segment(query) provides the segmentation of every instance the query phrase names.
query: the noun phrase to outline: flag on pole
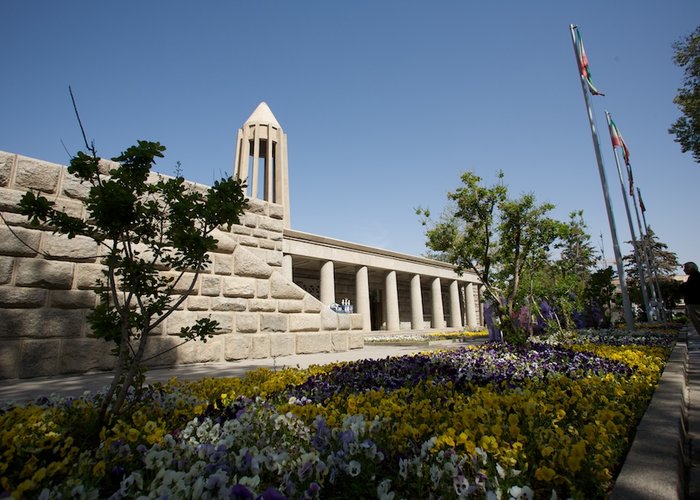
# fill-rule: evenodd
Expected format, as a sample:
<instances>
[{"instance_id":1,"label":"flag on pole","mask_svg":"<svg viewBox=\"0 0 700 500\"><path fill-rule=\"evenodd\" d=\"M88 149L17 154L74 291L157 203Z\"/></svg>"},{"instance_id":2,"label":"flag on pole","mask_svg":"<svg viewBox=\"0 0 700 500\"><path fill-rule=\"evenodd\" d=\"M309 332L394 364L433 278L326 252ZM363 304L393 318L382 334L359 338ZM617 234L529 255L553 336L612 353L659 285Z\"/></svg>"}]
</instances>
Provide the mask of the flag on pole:
<instances>
[{"instance_id":1,"label":"flag on pole","mask_svg":"<svg viewBox=\"0 0 700 500\"><path fill-rule=\"evenodd\" d=\"M630 156L629 151L623 138L616 125L607 111L606 114L608 121L611 140L613 148L619 147L622 151L623 158L627 168L627 174L629 186L629 195L634 196L634 182L629 158Z\"/></svg>"},{"instance_id":2,"label":"flag on pole","mask_svg":"<svg viewBox=\"0 0 700 500\"><path fill-rule=\"evenodd\" d=\"M646 211L641 195L639 188L637 188L637 192L639 200L640 209L641 209L643 213Z\"/></svg>"},{"instance_id":3,"label":"flag on pole","mask_svg":"<svg viewBox=\"0 0 700 500\"><path fill-rule=\"evenodd\" d=\"M629 195L632 196L634 195L634 184L631 166L627 162L627 172L629 187Z\"/></svg>"},{"instance_id":4,"label":"flag on pole","mask_svg":"<svg viewBox=\"0 0 700 500\"><path fill-rule=\"evenodd\" d=\"M630 165L630 156L629 151L614 121L610 117L610 125L611 139L613 148L617 147L621 148L625 164L629 167Z\"/></svg>"},{"instance_id":5,"label":"flag on pole","mask_svg":"<svg viewBox=\"0 0 700 500\"><path fill-rule=\"evenodd\" d=\"M579 68L581 75L586 82L589 90L592 95L599 95L603 96L606 95L596 89L592 81L588 60L584 49L580 33L577 27L575 28L576 36L576 49Z\"/></svg>"}]
</instances>

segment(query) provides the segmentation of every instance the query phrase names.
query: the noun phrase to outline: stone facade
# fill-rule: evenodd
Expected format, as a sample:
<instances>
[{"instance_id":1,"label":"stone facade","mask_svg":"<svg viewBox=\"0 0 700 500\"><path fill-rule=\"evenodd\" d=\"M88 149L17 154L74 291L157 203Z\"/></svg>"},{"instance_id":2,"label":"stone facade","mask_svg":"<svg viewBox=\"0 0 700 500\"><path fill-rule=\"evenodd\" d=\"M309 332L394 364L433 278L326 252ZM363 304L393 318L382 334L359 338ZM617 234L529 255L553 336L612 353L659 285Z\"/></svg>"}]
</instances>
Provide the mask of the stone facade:
<instances>
[{"instance_id":1,"label":"stone facade","mask_svg":"<svg viewBox=\"0 0 700 500\"><path fill-rule=\"evenodd\" d=\"M208 269L200 275L191 294L149 341L149 356L168 350L165 354L151 360L152 365L216 362L352 349L363 347L362 320L359 314L337 314L287 278L282 271L283 253L284 209L281 205L252 198L240 224L215 234L218 244ZM68 173L66 167L0 151L0 213L4 220L0 228L0 378L21 378L111 369L115 360L110 354L111 345L94 337L86 321L86 315L96 304L95 283L101 272L99 249L92 240L79 237L70 240L47 229L32 226L18 212L17 205L23 193L30 189L40 191L71 215L85 216L84 201L88 190ZM190 342L175 349L167 350L181 342L175 333L203 316L219 321L222 332L206 342ZM105 171L117 165L104 162ZM183 280L182 294L189 284L189 280Z\"/></svg>"}]
</instances>

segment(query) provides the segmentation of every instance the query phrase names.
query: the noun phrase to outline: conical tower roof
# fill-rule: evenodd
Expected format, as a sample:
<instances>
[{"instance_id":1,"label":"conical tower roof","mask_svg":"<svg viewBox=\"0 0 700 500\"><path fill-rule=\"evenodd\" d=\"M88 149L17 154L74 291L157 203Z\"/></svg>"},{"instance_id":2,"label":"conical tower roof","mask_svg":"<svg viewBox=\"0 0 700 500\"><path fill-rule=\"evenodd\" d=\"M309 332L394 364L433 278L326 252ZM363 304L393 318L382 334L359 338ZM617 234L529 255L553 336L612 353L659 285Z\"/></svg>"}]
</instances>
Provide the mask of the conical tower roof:
<instances>
[{"instance_id":1,"label":"conical tower roof","mask_svg":"<svg viewBox=\"0 0 700 500\"><path fill-rule=\"evenodd\" d=\"M265 102L261 102L246 121L245 123L263 123L272 125L276 127L281 128L281 127L274 115L267 104Z\"/></svg>"}]
</instances>

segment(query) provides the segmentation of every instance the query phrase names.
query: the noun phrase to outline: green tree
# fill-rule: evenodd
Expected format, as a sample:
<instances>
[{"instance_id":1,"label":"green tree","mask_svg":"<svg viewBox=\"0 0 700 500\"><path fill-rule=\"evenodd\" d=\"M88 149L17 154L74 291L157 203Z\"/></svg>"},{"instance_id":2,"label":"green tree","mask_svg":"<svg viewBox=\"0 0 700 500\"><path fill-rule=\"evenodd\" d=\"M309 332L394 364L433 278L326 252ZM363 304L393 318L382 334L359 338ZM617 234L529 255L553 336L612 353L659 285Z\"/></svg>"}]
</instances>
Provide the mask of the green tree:
<instances>
[{"instance_id":1,"label":"green tree","mask_svg":"<svg viewBox=\"0 0 700 500\"><path fill-rule=\"evenodd\" d=\"M431 221L429 209L416 209L426 227L427 246L431 250L439 253L456 266L458 273L468 270L476 274L483 286L486 295L494 306L499 326L506 340L517 340L522 333L516 315L518 308L524 305L518 302L524 269L546 260L551 245L557 237L560 224L546 215L554 206L547 203L538 205L533 194L526 194L517 199L509 199L507 187L503 183L503 172L497 172L497 182L491 186L484 186L480 177L471 172L465 172L461 177L462 185L453 192L448 193L449 206L437 222Z\"/></svg>"},{"instance_id":2,"label":"green tree","mask_svg":"<svg viewBox=\"0 0 700 500\"><path fill-rule=\"evenodd\" d=\"M600 312L599 326L608 326L611 321L611 315L614 302L615 288L613 281L616 276L616 272L609 266L592 272L586 285L584 295L588 308L589 314L594 315L596 311Z\"/></svg>"},{"instance_id":3,"label":"green tree","mask_svg":"<svg viewBox=\"0 0 700 500\"><path fill-rule=\"evenodd\" d=\"M560 330L571 327L572 316L575 311L582 312L589 308L585 290L596 262L596 252L591 242L583 216L583 211L570 212L568 223L558 223L555 227L557 238L552 247L560 252L558 259L542 259L529 268L527 272L529 282L528 291L528 300L534 310L538 309L539 301L544 300L556 311L556 325Z\"/></svg>"},{"instance_id":4,"label":"green tree","mask_svg":"<svg viewBox=\"0 0 700 500\"><path fill-rule=\"evenodd\" d=\"M641 255L651 255L650 265L655 271L665 308L671 311L675 306L680 298L678 284L674 278L680 265L676 254L668 249L668 245L659 241L653 229L649 228L643 239L637 239L636 247ZM630 300L642 307L642 296L640 286L640 279L634 255L634 246L632 242L628 242L632 247L632 251L623 257ZM645 277L648 287L653 274L645 269Z\"/></svg>"},{"instance_id":5,"label":"green tree","mask_svg":"<svg viewBox=\"0 0 700 500\"><path fill-rule=\"evenodd\" d=\"M114 353L117 357L114 377L101 405L99 417L100 423L121 412L131 388L139 389L143 380L143 363L150 335L175 310L181 305L193 288L199 275L210 263L208 254L215 249L217 241L211 234L219 226L236 224L246 205L243 183L230 178L219 180L204 193L187 185L181 176L149 182L148 177L156 158L162 158L165 147L156 142L140 141L113 159L121 165L105 173L94 148L87 145L89 153L81 152L71 159L68 172L90 186L85 219L74 217L54 208L54 202L32 192L25 193L20 202L20 212L28 217L32 224L50 226L54 232L71 238L80 235L92 238L103 250L104 278L98 282L99 305L87 317L95 336L115 344ZM218 322L204 318L181 330L180 334L184 341L205 340L217 332ZM163 269L178 271L177 278L163 273ZM174 291L188 284L187 291L181 295Z\"/></svg>"},{"instance_id":6,"label":"green tree","mask_svg":"<svg viewBox=\"0 0 700 500\"><path fill-rule=\"evenodd\" d=\"M591 241L591 238L587 231L587 226L583 218L583 210L574 211L569 214L569 221L564 228L559 242L555 247L561 250L558 268L563 275L574 275L583 280L586 280L597 261L596 251Z\"/></svg>"},{"instance_id":7,"label":"green tree","mask_svg":"<svg viewBox=\"0 0 700 500\"><path fill-rule=\"evenodd\" d=\"M696 162L700 162L700 25L694 32L673 44L675 52L674 59L675 64L684 69L684 77L683 86L679 89L674 101L683 114L669 129L669 133L675 135L675 141L680 144L682 152L690 152Z\"/></svg>"}]
</instances>

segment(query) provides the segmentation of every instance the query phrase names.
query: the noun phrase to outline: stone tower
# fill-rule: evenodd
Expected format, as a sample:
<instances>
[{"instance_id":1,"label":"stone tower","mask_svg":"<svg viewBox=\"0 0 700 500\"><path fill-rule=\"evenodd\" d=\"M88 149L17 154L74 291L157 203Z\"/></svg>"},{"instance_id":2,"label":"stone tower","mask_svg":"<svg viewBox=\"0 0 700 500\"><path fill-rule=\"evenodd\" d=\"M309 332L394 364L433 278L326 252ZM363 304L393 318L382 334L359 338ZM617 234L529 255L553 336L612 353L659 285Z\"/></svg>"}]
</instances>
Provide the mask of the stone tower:
<instances>
[{"instance_id":1,"label":"stone tower","mask_svg":"<svg viewBox=\"0 0 700 500\"><path fill-rule=\"evenodd\" d=\"M234 170L234 177L246 181L247 186L246 193L249 198L258 199L277 204L282 205L284 214L284 228L290 228L290 214L287 151L287 137L266 102L261 102L238 131Z\"/></svg>"}]
</instances>

